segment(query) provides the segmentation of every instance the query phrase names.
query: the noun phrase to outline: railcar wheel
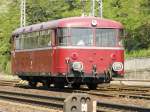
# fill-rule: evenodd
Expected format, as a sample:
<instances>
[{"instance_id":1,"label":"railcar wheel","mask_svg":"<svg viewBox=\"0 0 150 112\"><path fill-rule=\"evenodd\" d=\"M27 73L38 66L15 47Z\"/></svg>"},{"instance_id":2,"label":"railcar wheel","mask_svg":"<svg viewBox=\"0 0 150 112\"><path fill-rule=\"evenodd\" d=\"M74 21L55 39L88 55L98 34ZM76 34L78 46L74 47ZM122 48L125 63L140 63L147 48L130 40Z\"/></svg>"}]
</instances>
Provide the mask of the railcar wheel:
<instances>
[{"instance_id":1,"label":"railcar wheel","mask_svg":"<svg viewBox=\"0 0 150 112\"><path fill-rule=\"evenodd\" d=\"M95 90L97 88L97 84L93 83L89 83L88 85L87 83L88 88L92 90Z\"/></svg>"},{"instance_id":2,"label":"railcar wheel","mask_svg":"<svg viewBox=\"0 0 150 112\"><path fill-rule=\"evenodd\" d=\"M71 85L73 89L79 89L80 88L80 84L75 83Z\"/></svg>"},{"instance_id":3,"label":"railcar wheel","mask_svg":"<svg viewBox=\"0 0 150 112\"><path fill-rule=\"evenodd\" d=\"M64 87L64 84L61 84L58 83L54 84L55 87L61 89L65 88Z\"/></svg>"},{"instance_id":4,"label":"railcar wheel","mask_svg":"<svg viewBox=\"0 0 150 112\"><path fill-rule=\"evenodd\" d=\"M29 86L34 87L38 86L37 85L37 82L35 81L29 81Z\"/></svg>"},{"instance_id":5,"label":"railcar wheel","mask_svg":"<svg viewBox=\"0 0 150 112\"><path fill-rule=\"evenodd\" d=\"M44 87L49 88L51 83L49 82L51 81L43 81L42 83Z\"/></svg>"}]
</instances>

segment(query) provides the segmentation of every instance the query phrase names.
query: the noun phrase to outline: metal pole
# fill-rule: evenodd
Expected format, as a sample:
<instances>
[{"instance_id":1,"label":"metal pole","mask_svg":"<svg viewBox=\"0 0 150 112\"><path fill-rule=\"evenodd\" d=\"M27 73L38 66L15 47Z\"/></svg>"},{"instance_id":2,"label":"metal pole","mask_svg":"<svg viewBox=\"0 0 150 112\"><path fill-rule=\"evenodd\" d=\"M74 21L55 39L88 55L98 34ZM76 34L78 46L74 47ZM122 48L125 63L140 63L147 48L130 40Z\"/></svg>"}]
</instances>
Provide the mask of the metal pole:
<instances>
[{"instance_id":1,"label":"metal pole","mask_svg":"<svg viewBox=\"0 0 150 112\"><path fill-rule=\"evenodd\" d=\"M20 27L24 27L26 24L26 0L21 0L21 7L20 5L21 9L21 13L20 11L21 14L20 21Z\"/></svg>"},{"instance_id":2,"label":"metal pole","mask_svg":"<svg viewBox=\"0 0 150 112\"><path fill-rule=\"evenodd\" d=\"M82 5L82 16L85 16L85 0L83 0L81 1Z\"/></svg>"},{"instance_id":3,"label":"metal pole","mask_svg":"<svg viewBox=\"0 0 150 112\"><path fill-rule=\"evenodd\" d=\"M99 8L99 15L102 19L103 15L103 4L102 0L98 0Z\"/></svg>"},{"instance_id":4,"label":"metal pole","mask_svg":"<svg viewBox=\"0 0 150 112\"><path fill-rule=\"evenodd\" d=\"M26 24L26 0L24 0L24 27Z\"/></svg>"},{"instance_id":5,"label":"metal pole","mask_svg":"<svg viewBox=\"0 0 150 112\"><path fill-rule=\"evenodd\" d=\"M94 17L95 15L95 0L93 0L93 11L92 12Z\"/></svg>"},{"instance_id":6,"label":"metal pole","mask_svg":"<svg viewBox=\"0 0 150 112\"><path fill-rule=\"evenodd\" d=\"M22 12L23 0L21 1L20 10L20 26L21 28L23 23L22 22Z\"/></svg>"},{"instance_id":7,"label":"metal pole","mask_svg":"<svg viewBox=\"0 0 150 112\"><path fill-rule=\"evenodd\" d=\"M91 16L95 16L95 0L91 0Z\"/></svg>"}]
</instances>

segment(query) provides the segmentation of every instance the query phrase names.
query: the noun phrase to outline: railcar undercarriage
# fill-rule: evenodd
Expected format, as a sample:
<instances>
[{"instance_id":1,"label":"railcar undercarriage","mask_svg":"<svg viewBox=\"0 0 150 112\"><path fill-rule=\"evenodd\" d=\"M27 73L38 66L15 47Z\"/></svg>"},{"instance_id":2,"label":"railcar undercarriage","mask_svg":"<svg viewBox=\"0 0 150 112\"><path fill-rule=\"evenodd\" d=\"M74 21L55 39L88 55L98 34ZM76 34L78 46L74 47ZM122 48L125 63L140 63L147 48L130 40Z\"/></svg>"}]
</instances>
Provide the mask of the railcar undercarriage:
<instances>
[{"instance_id":1,"label":"railcar undercarriage","mask_svg":"<svg viewBox=\"0 0 150 112\"><path fill-rule=\"evenodd\" d=\"M64 88L64 86L66 86L70 85L75 89L79 89L80 87L80 85L87 85L89 89L96 89L97 85L103 83L109 83L112 79L111 73L107 72L106 73L99 75L85 75L81 73L80 74L74 73L76 74L64 75L60 74L56 76L52 76L48 74L47 75L43 75L43 76L38 74L26 73L18 74L19 77L23 80L27 80L29 85L32 87L36 87L38 82L42 83L45 87L49 88L51 84L55 84L53 85L57 88Z\"/></svg>"}]
</instances>

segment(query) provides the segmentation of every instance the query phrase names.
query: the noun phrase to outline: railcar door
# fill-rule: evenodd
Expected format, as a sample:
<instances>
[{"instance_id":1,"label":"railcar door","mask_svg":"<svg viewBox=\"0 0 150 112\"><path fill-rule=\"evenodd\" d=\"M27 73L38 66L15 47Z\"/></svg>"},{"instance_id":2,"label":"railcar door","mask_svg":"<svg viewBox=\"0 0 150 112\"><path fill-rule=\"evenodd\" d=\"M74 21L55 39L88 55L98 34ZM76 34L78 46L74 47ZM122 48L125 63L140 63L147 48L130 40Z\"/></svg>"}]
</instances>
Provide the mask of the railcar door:
<instances>
[{"instance_id":1,"label":"railcar door","mask_svg":"<svg viewBox=\"0 0 150 112\"><path fill-rule=\"evenodd\" d=\"M16 61L15 63L15 43L14 39L15 41L15 37L14 34L11 38L11 49L12 47L11 52L11 68L12 74L15 74L15 70L16 72L15 67L16 69L15 65Z\"/></svg>"},{"instance_id":2,"label":"railcar door","mask_svg":"<svg viewBox=\"0 0 150 112\"><path fill-rule=\"evenodd\" d=\"M51 43L50 56L51 63L50 66L50 71L53 75L54 71L55 61L54 61L56 56L55 55L56 50L55 52L56 48L55 50L56 44L56 37L55 39L56 35L56 31L54 28L51 32Z\"/></svg>"}]
</instances>

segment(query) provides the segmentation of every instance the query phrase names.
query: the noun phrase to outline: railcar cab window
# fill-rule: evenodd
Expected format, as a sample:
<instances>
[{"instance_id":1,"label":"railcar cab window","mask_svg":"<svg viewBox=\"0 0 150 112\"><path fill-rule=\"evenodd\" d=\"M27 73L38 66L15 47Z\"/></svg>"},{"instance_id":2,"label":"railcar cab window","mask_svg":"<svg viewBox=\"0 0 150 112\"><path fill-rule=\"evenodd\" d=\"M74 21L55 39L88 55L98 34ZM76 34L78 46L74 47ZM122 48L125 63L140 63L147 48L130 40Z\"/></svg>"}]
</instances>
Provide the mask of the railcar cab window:
<instances>
[{"instance_id":1,"label":"railcar cab window","mask_svg":"<svg viewBox=\"0 0 150 112\"><path fill-rule=\"evenodd\" d=\"M93 44L93 30L89 28L71 28L71 45L76 46L92 46Z\"/></svg>"},{"instance_id":2,"label":"railcar cab window","mask_svg":"<svg viewBox=\"0 0 150 112\"><path fill-rule=\"evenodd\" d=\"M72 46L92 46L93 44L93 30L89 28L59 28L57 31L58 43L57 41L58 45L63 46L71 45Z\"/></svg>"},{"instance_id":3,"label":"railcar cab window","mask_svg":"<svg viewBox=\"0 0 150 112\"><path fill-rule=\"evenodd\" d=\"M60 46L67 46L68 42L69 33L69 29L67 28L59 28L57 31L57 38L58 36L57 44Z\"/></svg>"},{"instance_id":4,"label":"railcar cab window","mask_svg":"<svg viewBox=\"0 0 150 112\"><path fill-rule=\"evenodd\" d=\"M119 40L121 43L120 33L119 35L120 30L118 29L104 29L96 28L98 29L84 28L59 28L57 31L57 37L58 37L57 41L57 45L61 46L65 46L69 45L74 46L94 46L96 45L98 47L117 47L115 46L119 45ZM94 43L95 40L95 45Z\"/></svg>"},{"instance_id":5,"label":"railcar cab window","mask_svg":"<svg viewBox=\"0 0 150 112\"><path fill-rule=\"evenodd\" d=\"M15 48L18 49L22 50L25 49L30 49L41 48L48 47L51 45L48 43L52 43L50 42L51 40L51 30L42 30L44 31L32 32L19 34L18 38L16 35L15 40Z\"/></svg>"},{"instance_id":6,"label":"railcar cab window","mask_svg":"<svg viewBox=\"0 0 150 112\"><path fill-rule=\"evenodd\" d=\"M118 34L117 29L96 29L96 46L103 47L115 47L117 43L117 36Z\"/></svg>"},{"instance_id":7,"label":"railcar cab window","mask_svg":"<svg viewBox=\"0 0 150 112\"><path fill-rule=\"evenodd\" d=\"M123 38L125 38L125 31L122 29L120 29L119 32L119 36L118 41L119 41L118 45L122 47L123 45Z\"/></svg>"}]
</instances>

